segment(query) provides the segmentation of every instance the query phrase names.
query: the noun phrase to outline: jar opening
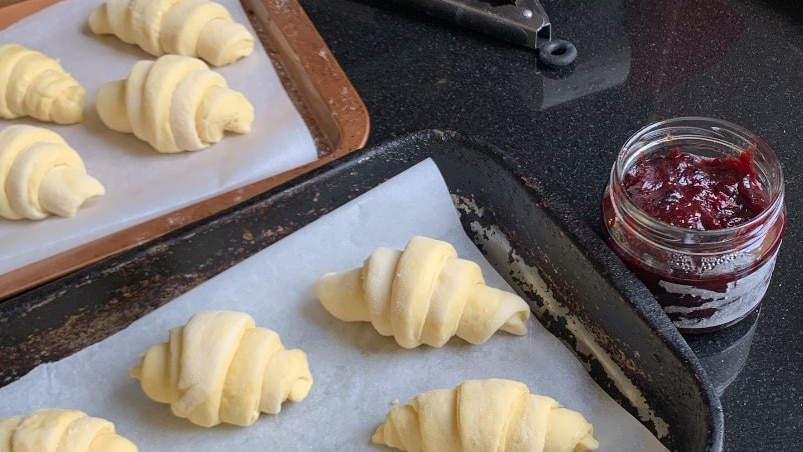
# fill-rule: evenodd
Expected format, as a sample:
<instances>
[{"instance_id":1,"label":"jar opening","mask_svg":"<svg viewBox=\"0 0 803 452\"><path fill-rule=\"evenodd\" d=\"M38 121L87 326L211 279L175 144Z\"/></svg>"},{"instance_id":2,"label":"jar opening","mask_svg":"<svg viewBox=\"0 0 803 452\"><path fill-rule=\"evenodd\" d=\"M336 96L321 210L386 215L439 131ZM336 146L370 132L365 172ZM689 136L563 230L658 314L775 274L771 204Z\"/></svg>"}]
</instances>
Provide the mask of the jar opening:
<instances>
[{"instance_id":1,"label":"jar opening","mask_svg":"<svg viewBox=\"0 0 803 452\"><path fill-rule=\"evenodd\" d=\"M783 177L780 165L773 151L765 141L737 125L710 118L688 117L663 121L644 128L632 136L624 145L611 172L611 190L617 191L623 206L632 220L638 223L641 229L646 229L673 242L710 243L759 228L779 212L783 207ZM762 190L765 198L761 207L756 209L739 224L711 229L697 229L675 225L652 214L633 199L624 187L628 172L641 162L668 156L677 150L705 159L740 159L745 152L750 153L752 171L755 176L756 190Z\"/></svg>"}]
</instances>

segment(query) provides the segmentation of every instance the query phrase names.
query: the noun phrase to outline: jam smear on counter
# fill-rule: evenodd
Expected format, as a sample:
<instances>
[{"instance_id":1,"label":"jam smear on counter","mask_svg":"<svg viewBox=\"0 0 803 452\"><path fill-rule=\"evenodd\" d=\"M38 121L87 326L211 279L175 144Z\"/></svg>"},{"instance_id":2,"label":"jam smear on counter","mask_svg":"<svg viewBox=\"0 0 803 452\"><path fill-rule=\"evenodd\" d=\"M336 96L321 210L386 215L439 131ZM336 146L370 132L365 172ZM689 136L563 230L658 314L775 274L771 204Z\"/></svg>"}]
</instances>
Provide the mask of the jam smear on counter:
<instances>
[{"instance_id":1,"label":"jam smear on counter","mask_svg":"<svg viewBox=\"0 0 803 452\"><path fill-rule=\"evenodd\" d=\"M623 180L624 189L634 203L652 217L678 227L699 230L714 230L734 227L746 223L768 207L769 200L757 181L753 165L754 147L743 150L738 157L707 158L683 152L676 146L668 155L639 160L628 171Z\"/></svg>"}]
</instances>

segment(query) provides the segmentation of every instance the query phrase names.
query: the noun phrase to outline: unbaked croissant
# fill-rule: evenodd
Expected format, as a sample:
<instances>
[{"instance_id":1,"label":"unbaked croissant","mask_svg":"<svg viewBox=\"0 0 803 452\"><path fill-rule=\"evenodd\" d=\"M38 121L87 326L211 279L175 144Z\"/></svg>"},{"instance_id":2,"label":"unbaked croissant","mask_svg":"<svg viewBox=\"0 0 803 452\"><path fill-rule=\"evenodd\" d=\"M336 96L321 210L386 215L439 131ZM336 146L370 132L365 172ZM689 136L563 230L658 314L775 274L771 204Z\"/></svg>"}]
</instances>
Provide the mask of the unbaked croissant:
<instances>
[{"instance_id":1,"label":"unbaked croissant","mask_svg":"<svg viewBox=\"0 0 803 452\"><path fill-rule=\"evenodd\" d=\"M116 433L114 425L107 420L89 416L82 411L56 408L39 410L24 416L13 416L0 419L0 452L137 452L137 448L132 442Z\"/></svg>"},{"instance_id":2,"label":"unbaked croissant","mask_svg":"<svg viewBox=\"0 0 803 452\"><path fill-rule=\"evenodd\" d=\"M0 44L0 118L13 119L25 116L29 116L41 121L62 124L74 124L82 121L86 90L54 59L42 53L17 44Z\"/></svg>"},{"instance_id":3,"label":"unbaked croissant","mask_svg":"<svg viewBox=\"0 0 803 452\"><path fill-rule=\"evenodd\" d=\"M200 150L222 139L226 131L243 134L250 132L254 114L253 107L243 94L228 88L225 79L219 74L213 71L202 61L196 58L174 55L165 55L154 61L140 61L134 64L127 79L104 83L98 90L96 106L101 119L110 129L125 133L132 133L161 153L173 153L189 150Z\"/></svg>"},{"instance_id":4,"label":"unbaked croissant","mask_svg":"<svg viewBox=\"0 0 803 452\"><path fill-rule=\"evenodd\" d=\"M97 196L103 195L105 191L100 182L87 174L81 156L57 133L44 128L25 125L12 125L0 131L0 210L0 216L12 220L22 219L39 220L53 214L66 217L74 216L78 208L88 199Z\"/></svg>"},{"instance_id":5,"label":"unbaked croissant","mask_svg":"<svg viewBox=\"0 0 803 452\"><path fill-rule=\"evenodd\" d=\"M307 395L312 385L312 378L305 353L299 349L288 350L284 348L277 333L266 328L256 327L253 319L247 314L229 311L204 311L194 315L186 325L169 330L169 342L153 345L143 356L139 365L131 370L132 376L140 380L142 388L146 395L155 401L170 404L173 414L205 428L223 423L245 426L253 424L261 412L277 414L285 400L302 401Z\"/></svg>"},{"instance_id":6,"label":"unbaked croissant","mask_svg":"<svg viewBox=\"0 0 803 452\"><path fill-rule=\"evenodd\" d=\"M378 427L372 438L373 442L408 451L461 452L583 452L596 449L599 444L593 436L593 427L580 413L562 407L553 398L531 394L525 384L516 381L500 379L467 380L453 389L432 390L418 395L407 404L393 407L388 413L385 422Z\"/></svg>"},{"instance_id":7,"label":"unbaked croissant","mask_svg":"<svg viewBox=\"0 0 803 452\"><path fill-rule=\"evenodd\" d=\"M526 334L530 311L527 303L515 294L487 286L477 263L458 258L454 247L446 242L418 236L410 240L403 251L387 248L376 248L361 267L338 273L327 273L316 282L315 291L324 308L337 318L344 321L369 321L381 335L394 337L398 344L406 348L413 348L423 344L441 348L454 334L473 344L484 343L498 329L519 335Z\"/></svg>"},{"instance_id":8,"label":"unbaked croissant","mask_svg":"<svg viewBox=\"0 0 803 452\"><path fill-rule=\"evenodd\" d=\"M214 66L226 65L252 53L254 46L254 37L243 25L234 22L229 12L223 5L206 0L109 0L90 13L89 23L91 30L96 34L112 34L128 44L135 44L152 55L159 56L168 53L202 58Z\"/></svg>"}]
</instances>

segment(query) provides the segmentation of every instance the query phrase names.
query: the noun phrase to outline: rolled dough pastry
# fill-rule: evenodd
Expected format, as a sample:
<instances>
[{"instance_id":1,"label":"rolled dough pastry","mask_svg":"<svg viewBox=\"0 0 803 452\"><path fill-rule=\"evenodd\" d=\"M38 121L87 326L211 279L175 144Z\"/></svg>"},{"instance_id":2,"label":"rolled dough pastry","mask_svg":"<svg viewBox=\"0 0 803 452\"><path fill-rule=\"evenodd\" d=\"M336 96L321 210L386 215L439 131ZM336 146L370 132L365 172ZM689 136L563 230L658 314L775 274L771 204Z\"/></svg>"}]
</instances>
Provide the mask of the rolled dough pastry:
<instances>
[{"instance_id":1,"label":"rolled dough pastry","mask_svg":"<svg viewBox=\"0 0 803 452\"><path fill-rule=\"evenodd\" d=\"M450 243L418 236L410 240L403 251L378 247L364 262L362 267L342 272L326 274L316 282L315 291L324 308L337 318L344 321L369 321L381 335L393 336L402 347L413 348L423 344L441 348L454 334L473 344L485 343L498 329L518 335L526 334L530 310L526 302L515 294L487 286L477 263L457 258L457 252Z\"/></svg>"},{"instance_id":2,"label":"rolled dough pastry","mask_svg":"<svg viewBox=\"0 0 803 452\"><path fill-rule=\"evenodd\" d=\"M82 160L78 153L68 145L60 135L47 129L26 125L11 125L0 131L0 188L0 216L13 220L22 219L39 220L53 214L65 217L74 216L81 205L90 198L103 195L105 191L100 182L87 174Z\"/></svg>"},{"instance_id":3,"label":"rolled dough pastry","mask_svg":"<svg viewBox=\"0 0 803 452\"><path fill-rule=\"evenodd\" d=\"M305 352L297 349L286 350L276 332L256 326L253 319L247 314L229 311L204 311L194 315L186 325L169 330L169 342L153 345L143 356L139 366L132 368L131 375L140 380L144 393L155 401L170 404L173 414L205 428L224 423L246 426L253 424L261 412L277 414L285 400L302 401L307 395L313 383Z\"/></svg>"},{"instance_id":4,"label":"rolled dough pastry","mask_svg":"<svg viewBox=\"0 0 803 452\"><path fill-rule=\"evenodd\" d=\"M233 21L229 11L222 5L206 0L109 0L90 13L89 23L91 30L96 34L112 34L128 44L135 44L152 55L159 56L167 53L202 58L215 67L226 65L252 53L254 46L254 38L247 28Z\"/></svg>"},{"instance_id":5,"label":"rolled dough pastry","mask_svg":"<svg viewBox=\"0 0 803 452\"><path fill-rule=\"evenodd\" d=\"M54 59L44 54L17 44L2 44L0 48L0 118L11 119L28 116L41 121L62 124L74 124L82 121L86 90Z\"/></svg>"},{"instance_id":6,"label":"rolled dough pastry","mask_svg":"<svg viewBox=\"0 0 803 452\"><path fill-rule=\"evenodd\" d=\"M89 416L81 411L64 409L42 409L24 416L14 416L0 419L0 452L137 452L137 447L127 439L117 434L112 423L103 419Z\"/></svg>"},{"instance_id":7,"label":"rolled dough pastry","mask_svg":"<svg viewBox=\"0 0 803 452\"><path fill-rule=\"evenodd\" d=\"M242 93L229 89L225 80L221 75L210 70L204 62L196 58L174 55L165 55L154 61L143 60L134 64L127 79L110 82L101 85L97 94L96 107L101 119L105 125L114 130L125 133L132 133L161 153L173 153L190 150L200 150L221 140L227 131L243 134L250 132L254 116L254 108Z\"/></svg>"},{"instance_id":8,"label":"rolled dough pastry","mask_svg":"<svg viewBox=\"0 0 803 452\"><path fill-rule=\"evenodd\" d=\"M551 398L530 393L526 385L516 381L500 379L467 380L453 389L440 389L422 393L406 404L393 407L388 413L385 422L379 426L372 438L373 442L407 451L468 452L582 452L597 449L599 445L593 434L593 427L580 413L561 407L558 402Z\"/></svg>"}]
</instances>

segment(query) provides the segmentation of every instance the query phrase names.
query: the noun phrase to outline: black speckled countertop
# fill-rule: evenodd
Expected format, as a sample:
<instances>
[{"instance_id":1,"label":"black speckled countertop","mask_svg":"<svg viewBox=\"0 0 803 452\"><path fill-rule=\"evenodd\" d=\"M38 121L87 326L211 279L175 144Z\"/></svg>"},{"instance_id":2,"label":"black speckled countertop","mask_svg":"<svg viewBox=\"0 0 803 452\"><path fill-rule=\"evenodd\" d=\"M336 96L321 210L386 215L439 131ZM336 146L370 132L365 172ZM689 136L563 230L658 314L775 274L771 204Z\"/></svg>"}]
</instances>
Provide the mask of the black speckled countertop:
<instances>
[{"instance_id":1,"label":"black speckled countertop","mask_svg":"<svg viewBox=\"0 0 803 452\"><path fill-rule=\"evenodd\" d=\"M371 114L372 128L368 146L418 129L449 129L493 144L516 159L521 170L541 180L544 187L560 195L599 233L599 198L620 145L636 130L657 120L677 116L710 116L737 123L760 135L775 149L785 171L788 217L786 234L771 285L759 313L720 333L692 337L688 340L709 370L712 380L723 392L726 451L789 451L803 448L803 309L799 305L803 289L796 270L803 253L800 237L803 205L796 185L803 172L803 30L803 8L796 2L772 1L562 1L546 0L542 3L551 20L553 37L574 42L579 53L572 67L557 72L539 67L534 51L516 47L427 16L404 6L403 2L340 0L304 0L300 1L360 93Z\"/></svg>"}]
</instances>

